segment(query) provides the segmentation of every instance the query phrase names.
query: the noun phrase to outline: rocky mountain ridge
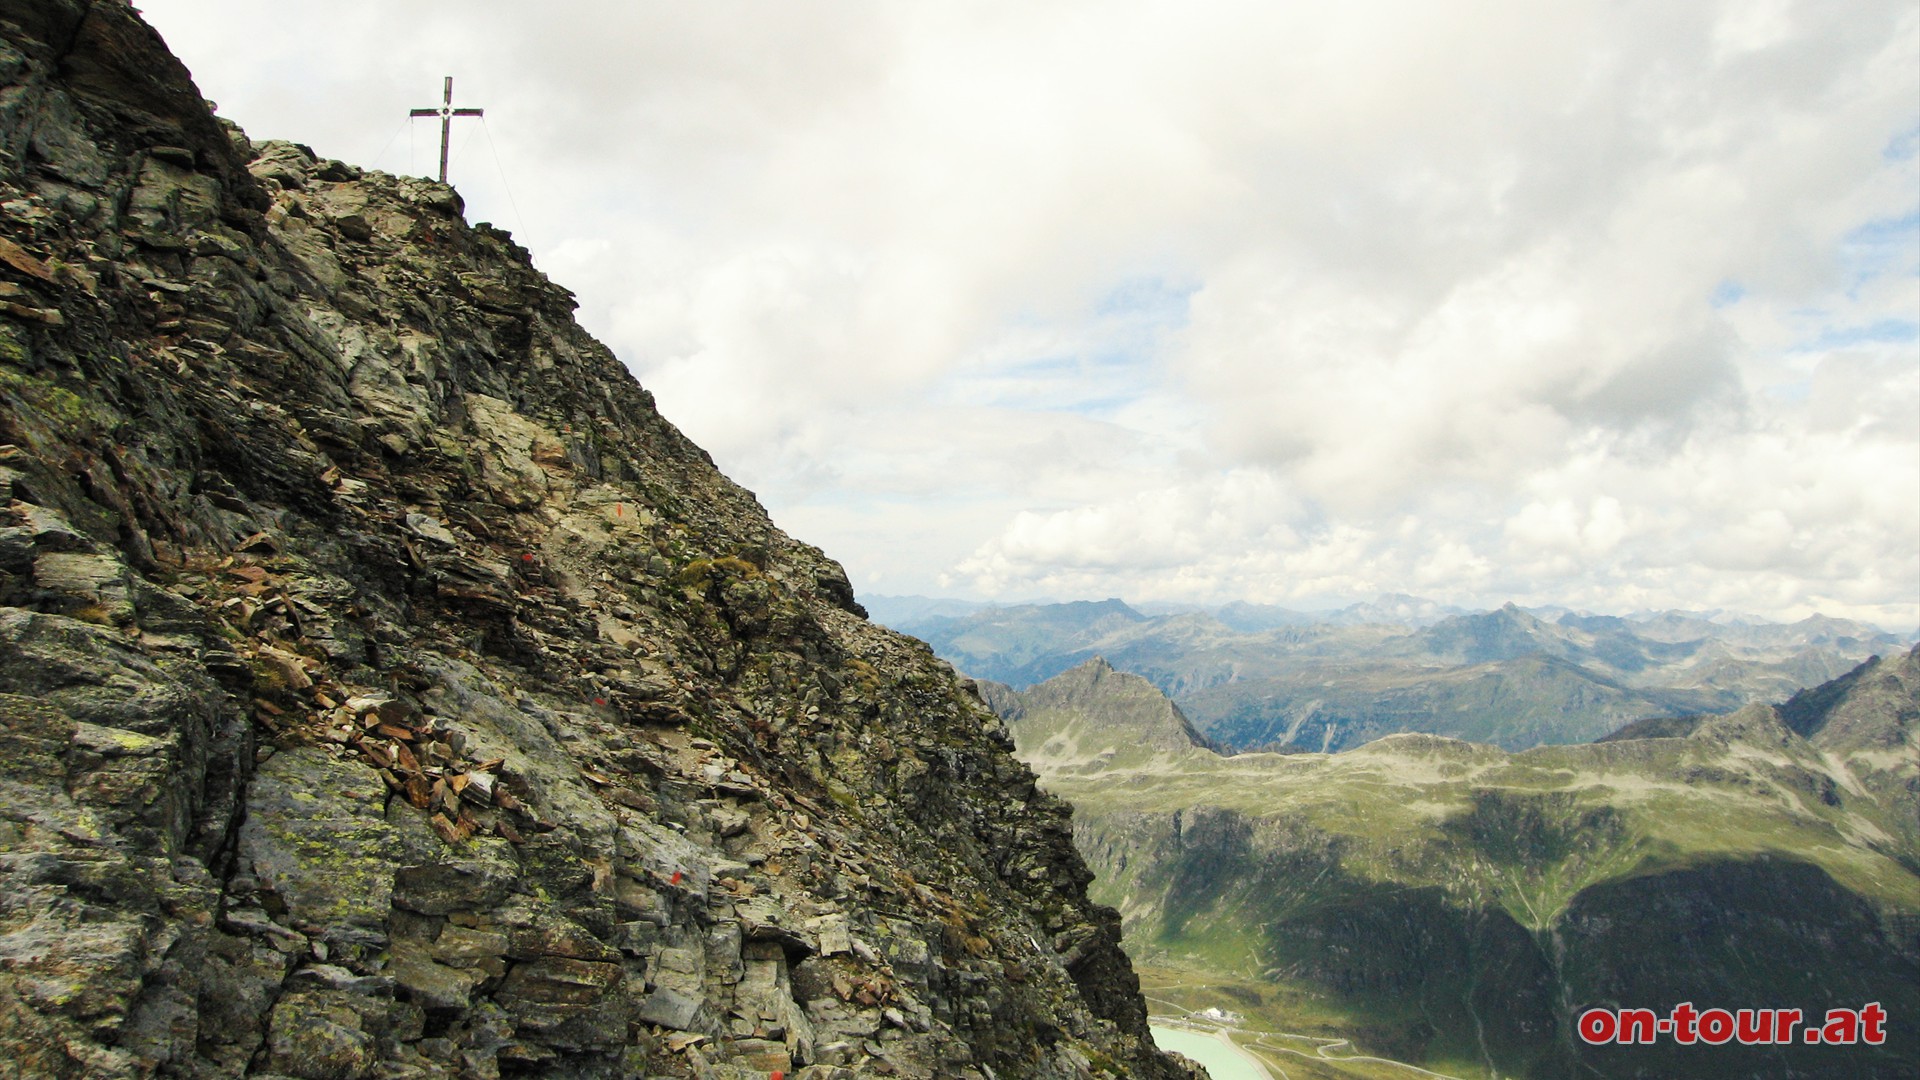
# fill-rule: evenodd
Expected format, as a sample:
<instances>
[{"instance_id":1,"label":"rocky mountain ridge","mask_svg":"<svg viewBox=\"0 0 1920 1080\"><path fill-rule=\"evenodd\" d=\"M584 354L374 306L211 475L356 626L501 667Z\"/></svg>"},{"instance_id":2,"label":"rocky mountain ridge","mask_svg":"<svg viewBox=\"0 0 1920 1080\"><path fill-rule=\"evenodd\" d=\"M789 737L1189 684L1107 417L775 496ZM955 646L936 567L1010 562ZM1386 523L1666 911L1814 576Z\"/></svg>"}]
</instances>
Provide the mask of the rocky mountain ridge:
<instances>
[{"instance_id":1,"label":"rocky mountain ridge","mask_svg":"<svg viewBox=\"0 0 1920 1080\"><path fill-rule=\"evenodd\" d=\"M129 5L105 0L0 0L0 854L0 1075L47 1077L491 1078L496 1077L1180 1077L1185 1067L1153 1050L1114 914L1089 902L1064 803L1037 789L993 715L923 645L866 622L838 565L784 534L665 419L615 358L571 321L572 302L503 231L466 223L451 187L360 170L289 143L257 143L212 116L185 71Z\"/></svg>"},{"instance_id":2,"label":"rocky mountain ridge","mask_svg":"<svg viewBox=\"0 0 1920 1080\"><path fill-rule=\"evenodd\" d=\"M1722 713L1752 702L1774 701L1840 675L1872 653L1901 648L1898 638L1863 624L1817 616L1789 624L1717 620L1682 611L1625 618L1505 605L1489 612L1451 612L1412 597L1384 597L1378 602L1314 616L1248 604L1147 615L1118 600L1013 606L942 615L928 602L891 609L906 616L896 627L920 637L966 674L1022 690L1098 656L1121 670L1143 675L1175 700L1206 736L1232 748L1335 752L1396 732L1423 732L1492 743L1508 749L1594 740L1633 720Z\"/></svg>"},{"instance_id":3,"label":"rocky mountain ridge","mask_svg":"<svg viewBox=\"0 0 1920 1080\"><path fill-rule=\"evenodd\" d=\"M1119 672L1098 657L1023 692L990 681L977 684L981 697L1014 732L1018 756L1040 771L1051 771L1040 760L1072 767L1094 760L1103 767L1119 756L1157 755L1181 757L1197 749L1223 755L1228 751L1199 734L1176 706L1141 676ZM1048 733L1045 741L1032 738L1038 730ZM1090 759L1088 747L1099 747Z\"/></svg>"}]
</instances>

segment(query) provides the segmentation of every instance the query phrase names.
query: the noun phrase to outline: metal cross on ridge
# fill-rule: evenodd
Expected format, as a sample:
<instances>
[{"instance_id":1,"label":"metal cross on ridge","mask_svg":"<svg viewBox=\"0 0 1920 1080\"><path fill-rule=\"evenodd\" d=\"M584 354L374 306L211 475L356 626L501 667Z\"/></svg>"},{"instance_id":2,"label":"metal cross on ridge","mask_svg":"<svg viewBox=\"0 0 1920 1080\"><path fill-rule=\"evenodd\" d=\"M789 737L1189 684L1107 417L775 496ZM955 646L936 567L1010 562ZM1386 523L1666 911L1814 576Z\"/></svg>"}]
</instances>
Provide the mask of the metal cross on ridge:
<instances>
[{"instance_id":1,"label":"metal cross on ridge","mask_svg":"<svg viewBox=\"0 0 1920 1080\"><path fill-rule=\"evenodd\" d=\"M456 116L483 116L483 110L478 108L454 108L451 103L453 79L450 75L445 77L443 92L443 105L439 108L417 108L410 110L409 117L438 116L441 120L441 134L439 164L439 181L444 184L447 180L448 157L451 119Z\"/></svg>"}]
</instances>

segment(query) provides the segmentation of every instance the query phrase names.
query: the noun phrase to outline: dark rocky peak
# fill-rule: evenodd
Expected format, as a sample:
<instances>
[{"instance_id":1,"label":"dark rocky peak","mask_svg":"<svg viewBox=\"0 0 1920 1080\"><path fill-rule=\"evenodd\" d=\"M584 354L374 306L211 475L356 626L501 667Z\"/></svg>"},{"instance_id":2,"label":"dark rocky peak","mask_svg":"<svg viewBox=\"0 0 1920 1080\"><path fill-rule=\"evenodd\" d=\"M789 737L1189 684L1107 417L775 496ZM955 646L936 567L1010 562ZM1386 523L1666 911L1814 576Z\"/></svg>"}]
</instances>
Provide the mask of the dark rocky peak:
<instances>
[{"instance_id":1,"label":"dark rocky peak","mask_svg":"<svg viewBox=\"0 0 1920 1080\"><path fill-rule=\"evenodd\" d=\"M1109 676L1119 674L1104 657L1095 656L1053 680L1063 685L1085 684L1090 686L1098 684Z\"/></svg>"},{"instance_id":2,"label":"dark rocky peak","mask_svg":"<svg viewBox=\"0 0 1920 1080\"><path fill-rule=\"evenodd\" d=\"M1088 699L1113 698L1137 696L1142 685L1151 688L1151 684L1141 677L1117 672L1104 657L1094 656L1071 669L1024 691L1026 699L1032 704L1077 703Z\"/></svg>"},{"instance_id":3,"label":"dark rocky peak","mask_svg":"<svg viewBox=\"0 0 1920 1080\"><path fill-rule=\"evenodd\" d=\"M1914 731L1920 720L1920 645L1890 658L1872 657L1834 680L1800 691L1779 706L1751 705L1730 714L1649 718L1631 722L1597 742L1611 742L1655 738L1715 737L1724 741L1775 743L1796 736L1818 749L1847 754L1889 750L1915 754Z\"/></svg>"},{"instance_id":4,"label":"dark rocky peak","mask_svg":"<svg viewBox=\"0 0 1920 1080\"><path fill-rule=\"evenodd\" d=\"M1012 707L1022 719L1046 711L1074 716L1092 737L1092 743L1082 749L1123 749L1142 746L1159 750L1202 749L1224 754L1223 749L1197 732L1179 708L1146 678L1114 669L1104 658L1094 657L1077 667L1015 695ZM1014 723L1014 718L1002 712L1002 718Z\"/></svg>"},{"instance_id":5,"label":"dark rocky peak","mask_svg":"<svg viewBox=\"0 0 1920 1080\"><path fill-rule=\"evenodd\" d=\"M1699 718L1687 734L1688 739L1710 740L1720 744L1742 743L1757 747L1804 745L1799 734L1787 724L1778 708L1762 704L1750 704L1729 714Z\"/></svg>"},{"instance_id":6,"label":"dark rocky peak","mask_svg":"<svg viewBox=\"0 0 1920 1080\"><path fill-rule=\"evenodd\" d=\"M668 421L618 360L571 321L572 302L503 231L467 224L452 187L360 170L287 142L255 144L212 118L185 72L124 2L0 0L0 902L0 1038L10 1074L57 1078L275 1075L310 1080L483 1077L1004 1076L1183 1075L1152 1047L1113 911L1090 904L1064 807L1007 754L1001 725L925 646L866 622L839 565L783 532Z\"/></svg>"},{"instance_id":7,"label":"dark rocky peak","mask_svg":"<svg viewBox=\"0 0 1920 1080\"><path fill-rule=\"evenodd\" d=\"M1920 722L1920 645L1900 655L1872 658L1838 679L1796 694L1778 710L1786 724L1818 747L1839 750L1893 749L1913 746L1916 724Z\"/></svg>"}]
</instances>

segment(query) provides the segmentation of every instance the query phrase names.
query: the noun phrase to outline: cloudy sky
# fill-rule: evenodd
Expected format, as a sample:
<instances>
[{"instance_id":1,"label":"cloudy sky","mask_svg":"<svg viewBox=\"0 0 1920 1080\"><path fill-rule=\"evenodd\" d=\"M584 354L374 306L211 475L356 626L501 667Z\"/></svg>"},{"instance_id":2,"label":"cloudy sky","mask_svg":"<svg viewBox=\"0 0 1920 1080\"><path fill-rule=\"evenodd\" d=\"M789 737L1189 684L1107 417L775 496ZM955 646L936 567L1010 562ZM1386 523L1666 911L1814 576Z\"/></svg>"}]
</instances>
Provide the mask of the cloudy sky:
<instances>
[{"instance_id":1,"label":"cloudy sky","mask_svg":"<svg viewBox=\"0 0 1920 1080\"><path fill-rule=\"evenodd\" d=\"M432 173L438 125L404 113L438 103L442 75L486 118L457 124L452 172L473 217L511 229L677 422L795 533L842 559L862 593L1269 602L1311 609L1401 591L1459 604L1557 603L1611 613L1672 606L1798 617L1819 610L1910 630L1920 623L1920 8L1908 0L1173 2L1169 0L802 0L557 3L354 0L266 7L255 0L146 0L140 5L221 109L256 137L290 137L364 167Z\"/></svg>"}]
</instances>

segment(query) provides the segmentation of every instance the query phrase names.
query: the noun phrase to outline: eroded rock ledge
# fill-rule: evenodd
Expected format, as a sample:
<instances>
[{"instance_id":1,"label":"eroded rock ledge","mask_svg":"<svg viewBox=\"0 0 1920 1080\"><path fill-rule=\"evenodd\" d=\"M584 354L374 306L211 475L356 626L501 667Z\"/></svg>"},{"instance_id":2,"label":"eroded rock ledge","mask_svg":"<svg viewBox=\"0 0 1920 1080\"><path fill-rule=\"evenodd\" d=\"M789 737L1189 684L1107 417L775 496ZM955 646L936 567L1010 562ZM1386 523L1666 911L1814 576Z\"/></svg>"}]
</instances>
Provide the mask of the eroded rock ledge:
<instances>
[{"instance_id":1,"label":"eroded rock ledge","mask_svg":"<svg viewBox=\"0 0 1920 1080\"><path fill-rule=\"evenodd\" d=\"M1090 905L1063 804L1039 792L992 715L922 645L867 623L839 566L773 527L761 508L668 423L621 365L571 320L572 303L501 230L466 224L452 188L359 170L288 143L257 144L212 117L179 64L127 5L101 0L0 0L0 775L0 1075L363 1078L716 1076L1180 1077L1145 1039L1144 1009L1109 910Z\"/></svg>"}]
</instances>

